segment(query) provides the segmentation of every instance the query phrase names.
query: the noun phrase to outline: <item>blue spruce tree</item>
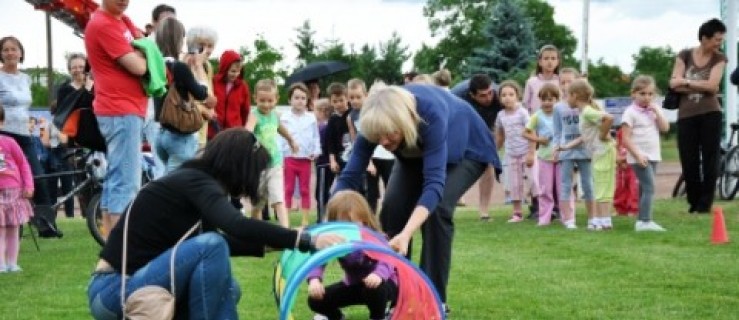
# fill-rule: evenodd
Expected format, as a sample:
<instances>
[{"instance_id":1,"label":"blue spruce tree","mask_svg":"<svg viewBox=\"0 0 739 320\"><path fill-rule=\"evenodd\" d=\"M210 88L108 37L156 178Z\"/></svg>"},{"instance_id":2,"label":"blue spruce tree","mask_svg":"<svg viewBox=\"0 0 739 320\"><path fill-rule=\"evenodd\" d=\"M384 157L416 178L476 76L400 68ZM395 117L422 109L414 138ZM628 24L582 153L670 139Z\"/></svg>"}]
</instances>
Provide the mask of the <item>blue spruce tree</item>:
<instances>
[{"instance_id":1,"label":"blue spruce tree","mask_svg":"<svg viewBox=\"0 0 739 320\"><path fill-rule=\"evenodd\" d=\"M491 7L490 19L485 25L483 32L486 42L474 49L472 54L466 61L467 76L478 73L488 74L496 83L506 79L509 75L526 69L536 56L535 38L530 20L525 14L520 0L497 0L497 4Z\"/></svg>"}]
</instances>

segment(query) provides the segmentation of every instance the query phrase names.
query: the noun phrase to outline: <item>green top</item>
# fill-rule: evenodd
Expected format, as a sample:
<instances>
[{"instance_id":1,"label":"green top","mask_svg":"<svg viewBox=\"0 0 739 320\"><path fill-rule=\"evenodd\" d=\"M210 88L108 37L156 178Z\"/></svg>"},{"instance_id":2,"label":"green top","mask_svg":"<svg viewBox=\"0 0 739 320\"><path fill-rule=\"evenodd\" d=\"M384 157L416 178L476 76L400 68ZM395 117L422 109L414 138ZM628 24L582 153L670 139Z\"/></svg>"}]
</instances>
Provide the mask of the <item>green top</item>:
<instances>
[{"instance_id":1,"label":"green top","mask_svg":"<svg viewBox=\"0 0 739 320\"><path fill-rule=\"evenodd\" d=\"M156 44L151 39L145 38L133 40L131 45L145 53L147 65L147 76L141 78L142 85L148 97L163 97L167 91L167 82L165 60Z\"/></svg>"},{"instance_id":2,"label":"green top","mask_svg":"<svg viewBox=\"0 0 739 320\"><path fill-rule=\"evenodd\" d=\"M278 129L280 124L278 115L274 110L267 114L262 114L257 108L253 108L251 113L257 120L254 130L254 134L259 142L266 148L271 159L270 163L270 167L275 167L283 165L283 157L278 144Z\"/></svg>"},{"instance_id":3,"label":"green top","mask_svg":"<svg viewBox=\"0 0 739 320\"><path fill-rule=\"evenodd\" d=\"M531 130L536 133L537 136L541 138L548 138L549 142L547 145L539 144L537 151L537 158L548 161L553 161L553 145L552 141L553 135L553 119L552 114L546 114L540 109L531 116L527 125L527 129Z\"/></svg>"}]
</instances>

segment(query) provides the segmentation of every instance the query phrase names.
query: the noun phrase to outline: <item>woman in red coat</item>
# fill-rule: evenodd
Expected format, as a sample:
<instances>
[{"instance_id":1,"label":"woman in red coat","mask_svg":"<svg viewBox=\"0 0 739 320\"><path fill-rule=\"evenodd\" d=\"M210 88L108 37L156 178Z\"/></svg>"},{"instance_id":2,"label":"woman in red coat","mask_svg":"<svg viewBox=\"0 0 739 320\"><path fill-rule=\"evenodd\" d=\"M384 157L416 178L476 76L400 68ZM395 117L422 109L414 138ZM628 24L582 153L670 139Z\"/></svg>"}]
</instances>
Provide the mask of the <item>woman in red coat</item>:
<instances>
[{"instance_id":1,"label":"woman in red coat","mask_svg":"<svg viewBox=\"0 0 739 320\"><path fill-rule=\"evenodd\" d=\"M213 79L213 90L218 102L215 107L216 117L215 121L210 123L208 135L209 140L219 132L219 131L234 127L243 127L245 124L250 111L250 93L248 84L243 79L243 65L241 57L238 53L232 50L225 50L220 58L218 72Z\"/></svg>"}]
</instances>

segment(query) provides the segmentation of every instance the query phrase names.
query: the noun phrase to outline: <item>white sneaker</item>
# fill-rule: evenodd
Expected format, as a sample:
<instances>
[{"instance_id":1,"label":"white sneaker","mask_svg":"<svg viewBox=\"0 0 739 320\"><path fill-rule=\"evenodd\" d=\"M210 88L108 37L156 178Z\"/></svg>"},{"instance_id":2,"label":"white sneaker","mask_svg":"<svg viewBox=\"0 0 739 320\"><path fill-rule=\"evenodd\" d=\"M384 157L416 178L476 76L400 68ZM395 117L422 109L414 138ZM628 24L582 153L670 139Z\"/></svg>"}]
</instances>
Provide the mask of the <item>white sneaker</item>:
<instances>
[{"instance_id":1,"label":"white sneaker","mask_svg":"<svg viewBox=\"0 0 739 320\"><path fill-rule=\"evenodd\" d=\"M635 231L639 232L646 231L663 232L667 230L665 229L653 221L643 222L645 221L637 221L635 224Z\"/></svg>"},{"instance_id":2,"label":"white sneaker","mask_svg":"<svg viewBox=\"0 0 739 320\"><path fill-rule=\"evenodd\" d=\"M564 225L566 229L572 230L577 229L577 227L574 220L569 220L571 221L564 222Z\"/></svg>"},{"instance_id":3,"label":"white sneaker","mask_svg":"<svg viewBox=\"0 0 739 320\"><path fill-rule=\"evenodd\" d=\"M21 266L15 265L9 265L7 268L7 272L21 272L22 270L23 269L19 267Z\"/></svg>"},{"instance_id":4,"label":"white sneaker","mask_svg":"<svg viewBox=\"0 0 739 320\"><path fill-rule=\"evenodd\" d=\"M325 316L321 314L315 314L312 319L315 320L327 320L329 319Z\"/></svg>"}]
</instances>

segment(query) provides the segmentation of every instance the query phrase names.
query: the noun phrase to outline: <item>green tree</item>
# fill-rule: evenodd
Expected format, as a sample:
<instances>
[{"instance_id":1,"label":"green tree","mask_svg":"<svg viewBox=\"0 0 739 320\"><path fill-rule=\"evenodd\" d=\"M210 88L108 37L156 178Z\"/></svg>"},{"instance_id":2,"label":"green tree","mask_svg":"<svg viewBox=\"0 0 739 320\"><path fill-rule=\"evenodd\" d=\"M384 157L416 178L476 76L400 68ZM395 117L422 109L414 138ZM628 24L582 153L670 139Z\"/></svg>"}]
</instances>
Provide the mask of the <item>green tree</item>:
<instances>
[{"instance_id":1,"label":"green tree","mask_svg":"<svg viewBox=\"0 0 739 320\"><path fill-rule=\"evenodd\" d=\"M423 43L421 47L414 55L413 61L414 69L419 72L424 73L431 73L435 71L440 69L440 66L444 63L446 59L444 54L437 47L426 45L428 44Z\"/></svg>"},{"instance_id":2,"label":"green tree","mask_svg":"<svg viewBox=\"0 0 739 320\"><path fill-rule=\"evenodd\" d=\"M571 64L575 62L574 54L577 44L577 40L570 28L564 25L557 24L554 20L554 9L549 3L539 0L524 0L524 9L527 16L531 18L534 33L536 37L536 48L538 49L545 45L550 44L556 46L560 51L562 60L560 64Z\"/></svg>"},{"instance_id":3,"label":"green tree","mask_svg":"<svg viewBox=\"0 0 739 320\"><path fill-rule=\"evenodd\" d=\"M351 69L351 76L362 79L369 85L379 76L377 71L376 63L378 58L376 49L366 44L361 47L361 48L359 53L355 54L354 62Z\"/></svg>"},{"instance_id":4,"label":"green tree","mask_svg":"<svg viewBox=\"0 0 739 320\"><path fill-rule=\"evenodd\" d=\"M408 46L403 45L401 37L394 31L391 37L387 42L380 43L379 48L379 59L377 62L375 69L376 70L375 79L371 79L370 82L379 79L390 84L403 84L402 67L403 63L411 56L408 53Z\"/></svg>"},{"instance_id":5,"label":"green tree","mask_svg":"<svg viewBox=\"0 0 739 320\"><path fill-rule=\"evenodd\" d=\"M276 48L269 44L261 33L253 43L253 48L243 47L239 50L244 62L243 72L245 80L252 90L257 81L264 79L273 79L279 83L287 77L287 71L278 66L284 57L281 48ZM284 90L280 90L281 96L280 103L286 102Z\"/></svg>"},{"instance_id":6,"label":"green tree","mask_svg":"<svg viewBox=\"0 0 739 320\"><path fill-rule=\"evenodd\" d=\"M464 60L473 54L474 49L484 43L483 26L489 17L488 12L499 0L428 0L423 11L429 22L429 27L433 36L440 36L440 40L436 46L423 46L416 54L414 58L414 65L416 69L425 72L430 72L438 69L442 61L446 62L446 66L454 75L464 71ZM517 0L516 2L522 7L532 22L534 35L537 40L534 47L538 48L545 44L552 44L558 47L563 55L563 63L574 64L573 54L577 44L576 39L572 32L568 27L556 23L553 18L554 8L544 0Z\"/></svg>"},{"instance_id":7,"label":"green tree","mask_svg":"<svg viewBox=\"0 0 739 320\"><path fill-rule=\"evenodd\" d=\"M441 61L446 60L445 67L455 74L459 74L462 69L461 67L466 58L470 56L475 48L485 41L482 33L483 27L495 0L482 1L474 0L428 0L423 9L423 15L429 19L429 27L433 37L442 36L435 48L423 46L419 53L424 59L418 62L424 62L428 64L416 66L419 71L431 72L439 69ZM439 64L431 65L435 60L437 56ZM443 58L439 57L439 53L443 53Z\"/></svg>"},{"instance_id":8,"label":"green tree","mask_svg":"<svg viewBox=\"0 0 739 320\"><path fill-rule=\"evenodd\" d=\"M638 75L652 75L655 79L658 90L664 94L667 90L670 77L671 79L672 68L675 60L676 54L669 45L664 47L641 47L638 52L632 56L634 63L634 70L632 74L632 78Z\"/></svg>"},{"instance_id":9,"label":"green tree","mask_svg":"<svg viewBox=\"0 0 739 320\"><path fill-rule=\"evenodd\" d=\"M535 59L535 40L531 23L521 8L517 6L517 0L498 0L497 4L491 8L490 17L483 30L485 45L475 48L472 55L468 59L464 74L470 76L475 73L486 73L495 81L499 82L506 79L508 75L527 69L532 59Z\"/></svg>"},{"instance_id":10,"label":"green tree","mask_svg":"<svg viewBox=\"0 0 739 320\"><path fill-rule=\"evenodd\" d=\"M31 80L31 84L32 106L49 108L49 101L50 91L55 90L57 85L65 80L65 78L70 78L66 75L55 71L53 71L52 89L48 89L47 76L48 68L35 67L31 68L26 68L21 71L28 74ZM56 95L53 92L52 98Z\"/></svg>"},{"instance_id":11,"label":"green tree","mask_svg":"<svg viewBox=\"0 0 739 320\"><path fill-rule=\"evenodd\" d=\"M298 54L297 58L298 62L298 67L302 67L316 59L316 51L319 50L314 38L316 32L312 29L309 20L305 20L302 26L295 29L298 33L297 42L294 42L295 46L298 50Z\"/></svg>"},{"instance_id":12,"label":"green tree","mask_svg":"<svg viewBox=\"0 0 739 320\"><path fill-rule=\"evenodd\" d=\"M589 64L588 71L588 80L594 88L596 97L602 98L609 97L613 97L628 96L630 89L630 77L626 74L617 66L613 65L609 65L601 58L595 63Z\"/></svg>"}]
</instances>

